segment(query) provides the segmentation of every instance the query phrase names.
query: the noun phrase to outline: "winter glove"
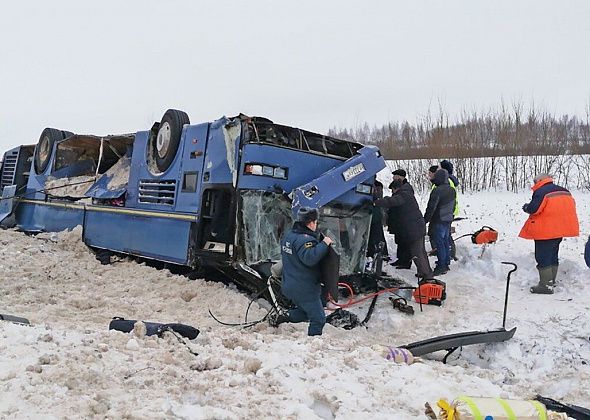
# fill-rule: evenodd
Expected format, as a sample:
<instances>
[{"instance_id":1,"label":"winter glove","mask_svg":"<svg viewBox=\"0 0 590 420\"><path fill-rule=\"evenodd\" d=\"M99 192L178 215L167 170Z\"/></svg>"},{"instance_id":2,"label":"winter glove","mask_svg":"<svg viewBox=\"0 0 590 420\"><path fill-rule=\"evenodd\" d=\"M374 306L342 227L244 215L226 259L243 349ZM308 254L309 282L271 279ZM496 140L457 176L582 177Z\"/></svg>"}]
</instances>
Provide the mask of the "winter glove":
<instances>
[{"instance_id":1,"label":"winter glove","mask_svg":"<svg viewBox=\"0 0 590 420\"><path fill-rule=\"evenodd\" d=\"M526 205L525 203L522 207L522 210L526 212L529 212L527 211L528 207L528 202Z\"/></svg>"}]
</instances>

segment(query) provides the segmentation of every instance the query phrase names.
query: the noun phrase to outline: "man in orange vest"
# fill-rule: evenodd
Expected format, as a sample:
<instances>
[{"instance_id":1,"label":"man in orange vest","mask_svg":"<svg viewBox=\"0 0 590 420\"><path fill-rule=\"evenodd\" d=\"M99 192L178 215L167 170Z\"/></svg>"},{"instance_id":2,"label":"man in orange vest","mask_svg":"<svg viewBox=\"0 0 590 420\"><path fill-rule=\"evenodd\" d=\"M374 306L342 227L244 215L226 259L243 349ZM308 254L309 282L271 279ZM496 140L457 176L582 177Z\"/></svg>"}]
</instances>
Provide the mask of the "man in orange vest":
<instances>
[{"instance_id":1,"label":"man in orange vest","mask_svg":"<svg viewBox=\"0 0 590 420\"><path fill-rule=\"evenodd\" d=\"M575 201L570 192L566 189L553 183L553 179L548 174L539 174L534 179L532 200L523 206L523 210L530 215L518 236L527 239L533 239L535 243L535 257L540 280L538 285L531 287L530 292L540 294L552 294L558 268L558 257L559 247L563 237L575 237L579 235L579 225L576 210Z\"/></svg>"}]
</instances>

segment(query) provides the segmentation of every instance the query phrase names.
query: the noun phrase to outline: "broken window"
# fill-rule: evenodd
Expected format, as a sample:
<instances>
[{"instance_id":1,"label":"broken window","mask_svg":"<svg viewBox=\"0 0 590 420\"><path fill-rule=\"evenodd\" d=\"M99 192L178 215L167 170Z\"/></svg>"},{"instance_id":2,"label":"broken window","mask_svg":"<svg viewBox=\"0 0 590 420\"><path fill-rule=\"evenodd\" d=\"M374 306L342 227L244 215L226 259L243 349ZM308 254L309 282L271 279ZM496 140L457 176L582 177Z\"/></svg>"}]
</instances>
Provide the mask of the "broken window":
<instances>
[{"instance_id":1,"label":"broken window","mask_svg":"<svg viewBox=\"0 0 590 420\"><path fill-rule=\"evenodd\" d=\"M134 139L134 135L109 136L103 137L88 135L75 135L57 144L56 150L55 164L51 175L57 178L66 176L95 175L104 173L123 157L132 146Z\"/></svg>"},{"instance_id":2,"label":"broken window","mask_svg":"<svg viewBox=\"0 0 590 420\"><path fill-rule=\"evenodd\" d=\"M74 199L86 197L85 193L100 176L118 167L117 163L125 167L126 171L119 171L116 177L109 173L109 189L115 189L127 184L129 165L122 165L125 160L129 160L134 139L134 135L125 135L101 137L89 135L75 135L57 144L55 162L52 171L45 184L45 190L50 196ZM121 185L116 186L110 185L114 182Z\"/></svg>"},{"instance_id":3,"label":"broken window","mask_svg":"<svg viewBox=\"0 0 590 420\"><path fill-rule=\"evenodd\" d=\"M293 226L293 221L290 201L281 194L267 192L244 190L241 194L241 226L240 235L244 248L246 263L250 265L270 260L277 261L281 259L280 238ZM371 214L370 209L353 210L341 205L325 206L321 209L318 230L333 239L335 249L340 255L340 273L343 275L361 272L363 268L368 240Z\"/></svg>"},{"instance_id":4,"label":"broken window","mask_svg":"<svg viewBox=\"0 0 590 420\"><path fill-rule=\"evenodd\" d=\"M244 247L246 263L251 264L268 260L277 261L281 259L280 244L280 239L285 232L291 228L293 221L291 214L291 202L281 194L270 192L243 190L241 194L241 235Z\"/></svg>"},{"instance_id":5,"label":"broken window","mask_svg":"<svg viewBox=\"0 0 590 420\"><path fill-rule=\"evenodd\" d=\"M267 120L250 119L247 124L249 132L245 139L250 142L256 142L269 144L310 152L349 159L363 146L357 143L342 140L282 125L274 124Z\"/></svg>"}]
</instances>

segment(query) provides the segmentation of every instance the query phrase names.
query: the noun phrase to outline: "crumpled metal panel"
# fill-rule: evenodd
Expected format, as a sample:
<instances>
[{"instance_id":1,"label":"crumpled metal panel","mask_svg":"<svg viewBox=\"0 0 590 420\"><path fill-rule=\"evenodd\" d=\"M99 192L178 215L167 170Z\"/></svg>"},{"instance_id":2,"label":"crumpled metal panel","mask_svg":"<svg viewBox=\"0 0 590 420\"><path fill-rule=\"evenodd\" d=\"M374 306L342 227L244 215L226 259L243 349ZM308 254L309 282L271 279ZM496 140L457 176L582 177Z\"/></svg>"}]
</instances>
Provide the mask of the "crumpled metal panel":
<instances>
[{"instance_id":1,"label":"crumpled metal panel","mask_svg":"<svg viewBox=\"0 0 590 420\"><path fill-rule=\"evenodd\" d=\"M0 223L7 217L13 213L14 207L14 199L16 192L17 185L5 186L2 192L2 196L0 202Z\"/></svg>"},{"instance_id":2,"label":"crumpled metal panel","mask_svg":"<svg viewBox=\"0 0 590 420\"><path fill-rule=\"evenodd\" d=\"M119 161L108 170L86 191L85 195L88 197L93 197L99 199L108 199L119 198L126 192L131 164L131 157L126 155L119 159Z\"/></svg>"},{"instance_id":3,"label":"crumpled metal panel","mask_svg":"<svg viewBox=\"0 0 590 420\"><path fill-rule=\"evenodd\" d=\"M384 160L376 146L365 146L356 153L357 154L319 177L306 184L296 188L293 192L293 213L295 214L300 207L308 207L319 208L336 199L351 190L354 190L359 184L368 180L387 166Z\"/></svg>"}]
</instances>

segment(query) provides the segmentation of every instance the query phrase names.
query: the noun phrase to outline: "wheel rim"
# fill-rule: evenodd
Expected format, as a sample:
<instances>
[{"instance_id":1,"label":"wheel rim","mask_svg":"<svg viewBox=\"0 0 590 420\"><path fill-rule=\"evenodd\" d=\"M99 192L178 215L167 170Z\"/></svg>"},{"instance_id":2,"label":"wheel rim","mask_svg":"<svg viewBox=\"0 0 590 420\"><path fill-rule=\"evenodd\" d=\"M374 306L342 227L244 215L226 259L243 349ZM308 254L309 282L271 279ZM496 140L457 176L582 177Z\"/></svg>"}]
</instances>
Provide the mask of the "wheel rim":
<instances>
[{"instance_id":1,"label":"wheel rim","mask_svg":"<svg viewBox=\"0 0 590 420\"><path fill-rule=\"evenodd\" d=\"M157 136L156 143L156 148L159 158L163 158L166 156L170 146L171 140L171 128L169 122L164 122L159 129Z\"/></svg>"},{"instance_id":2,"label":"wheel rim","mask_svg":"<svg viewBox=\"0 0 590 420\"><path fill-rule=\"evenodd\" d=\"M49 143L50 143L49 139L46 135L41 141L39 148L39 154L38 152L39 160L39 164L42 165L48 159L49 155Z\"/></svg>"}]
</instances>

